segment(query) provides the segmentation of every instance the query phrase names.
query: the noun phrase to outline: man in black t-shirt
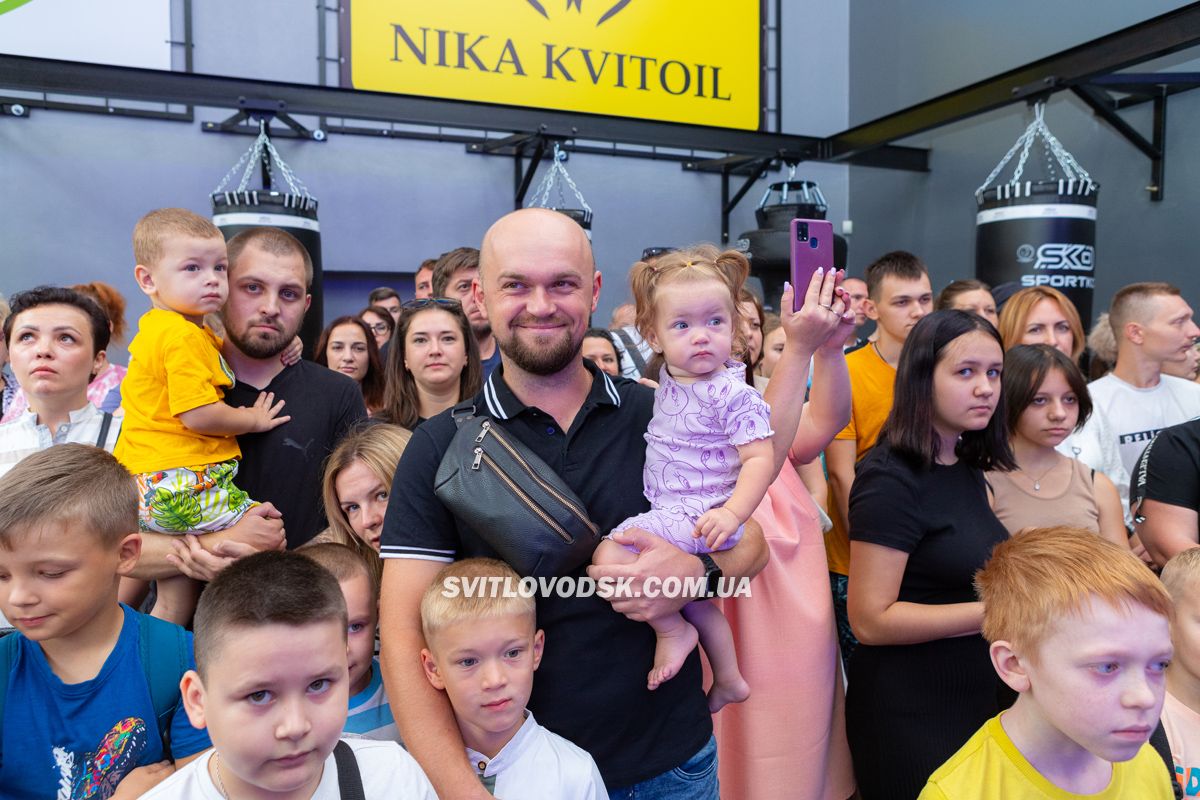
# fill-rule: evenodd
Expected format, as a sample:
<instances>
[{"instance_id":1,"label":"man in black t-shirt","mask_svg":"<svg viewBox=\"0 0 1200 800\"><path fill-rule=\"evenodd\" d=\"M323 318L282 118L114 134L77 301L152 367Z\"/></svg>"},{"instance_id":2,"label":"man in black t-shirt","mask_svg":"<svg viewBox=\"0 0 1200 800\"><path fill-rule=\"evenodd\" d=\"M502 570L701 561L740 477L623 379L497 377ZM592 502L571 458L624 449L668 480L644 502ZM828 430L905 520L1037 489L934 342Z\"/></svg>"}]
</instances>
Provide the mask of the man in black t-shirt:
<instances>
[{"instance_id":1,"label":"man in black t-shirt","mask_svg":"<svg viewBox=\"0 0 1200 800\"><path fill-rule=\"evenodd\" d=\"M320 497L324 460L351 426L367 416L360 388L352 378L306 360L285 367L279 357L298 333L311 298L307 291L312 279L311 259L299 241L280 229L263 227L243 231L228 242L229 272L229 296L223 314L227 337L223 351L234 372L237 384L225 393L225 402L234 406L252 405L261 390L274 394L274 401L286 401L282 413L291 417L290 421L268 432L238 436L242 454L236 484L258 501L270 502L281 512L289 549L304 544L328 525Z\"/></svg>"},{"instance_id":2,"label":"man in black t-shirt","mask_svg":"<svg viewBox=\"0 0 1200 800\"><path fill-rule=\"evenodd\" d=\"M1138 537L1157 566L1161 567L1181 550L1200 546L1200 418L1163 429L1145 449L1137 462L1130 491L1130 502Z\"/></svg>"},{"instance_id":3,"label":"man in black t-shirt","mask_svg":"<svg viewBox=\"0 0 1200 800\"><path fill-rule=\"evenodd\" d=\"M253 406L261 390L274 393L274 401L285 400L283 413L292 419L268 433L238 436L241 453L236 485L264 505L254 507L235 527L185 540L168 534L142 533L143 547L135 578L161 579L182 573L206 581L235 558L280 545L280 515L289 549L305 543L328 525L321 504L321 475L324 459L352 425L367 416L360 389L351 378L305 360L285 368L279 356L297 336L310 301L311 261L301 242L282 230L264 227L246 230L227 243L229 296L222 314L227 336L222 352L235 374L236 385L225 393L224 401L234 406Z\"/></svg>"},{"instance_id":4,"label":"man in black t-shirt","mask_svg":"<svg viewBox=\"0 0 1200 800\"><path fill-rule=\"evenodd\" d=\"M581 359L580 345L602 285L584 231L568 217L546 209L523 209L500 219L486 235L473 295L493 328L503 360L475 400L477 409L540 456L577 493L601 531L649 507L643 495L644 434L652 412L653 392L628 380L609 377ZM715 744L695 652L677 677L650 693L645 676L653 660L655 636L649 625L634 621L681 608L688 598L606 600L558 596L538 598L538 622L547 640L529 706L538 722L592 753L610 790L628 789L663 798L716 799ZM397 468L383 531L382 554L385 559L382 605L383 672L391 705L406 745L444 798L488 798L467 759L449 704L426 680L417 657L424 645L419 618L419 599L444 563L467 557L495 554L482 537L456 520L434 495L434 474L456 431L448 411L418 426ZM638 561L625 570L639 589L646 577L701 578L707 573L700 559L646 533ZM753 575L766 563L766 549L760 528L752 524L737 547L710 555L727 576Z\"/></svg>"}]
</instances>

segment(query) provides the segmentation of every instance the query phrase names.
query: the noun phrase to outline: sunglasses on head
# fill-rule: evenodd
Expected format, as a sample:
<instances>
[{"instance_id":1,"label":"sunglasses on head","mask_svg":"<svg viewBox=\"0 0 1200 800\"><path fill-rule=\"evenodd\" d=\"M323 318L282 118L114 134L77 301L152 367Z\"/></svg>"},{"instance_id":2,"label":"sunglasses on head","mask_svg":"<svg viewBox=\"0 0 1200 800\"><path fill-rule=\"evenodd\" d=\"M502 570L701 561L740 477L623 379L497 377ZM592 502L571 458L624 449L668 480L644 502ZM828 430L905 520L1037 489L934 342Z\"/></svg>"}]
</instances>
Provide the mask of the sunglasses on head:
<instances>
[{"instance_id":1,"label":"sunglasses on head","mask_svg":"<svg viewBox=\"0 0 1200 800\"><path fill-rule=\"evenodd\" d=\"M643 250L642 255L642 260L644 261L652 258L656 258L666 254L677 250L679 248L663 246L661 247L648 247Z\"/></svg>"},{"instance_id":2,"label":"sunglasses on head","mask_svg":"<svg viewBox=\"0 0 1200 800\"><path fill-rule=\"evenodd\" d=\"M410 300L401 304L401 309L411 310L428 308L434 306L438 306L450 308L461 308L460 301L448 298L440 298L430 297Z\"/></svg>"}]
</instances>

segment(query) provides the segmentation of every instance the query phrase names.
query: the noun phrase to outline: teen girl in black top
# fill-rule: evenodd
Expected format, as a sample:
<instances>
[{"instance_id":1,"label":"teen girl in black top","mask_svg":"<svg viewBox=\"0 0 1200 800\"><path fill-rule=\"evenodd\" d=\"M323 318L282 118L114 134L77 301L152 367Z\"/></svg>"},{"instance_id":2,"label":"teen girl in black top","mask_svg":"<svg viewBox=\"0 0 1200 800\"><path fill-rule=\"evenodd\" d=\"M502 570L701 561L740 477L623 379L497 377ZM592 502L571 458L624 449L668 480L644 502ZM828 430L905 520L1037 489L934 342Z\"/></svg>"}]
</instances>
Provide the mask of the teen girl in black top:
<instances>
[{"instance_id":1,"label":"teen girl in black top","mask_svg":"<svg viewBox=\"0 0 1200 800\"><path fill-rule=\"evenodd\" d=\"M877 445L858 465L849 505L851 553L848 605L851 624L860 642L848 667L847 730L859 788L863 800L913 800L932 771L953 754L985 721L999 712L998 682L981 635L982 607L975 594L972 577L1007 533L989 508L983 471L1013 468L1001 391L1003 349L998 331L980 316L957 310L940 310L920 320L910 333L898 364L894 404Z\"/></svg>"}]
</instances>

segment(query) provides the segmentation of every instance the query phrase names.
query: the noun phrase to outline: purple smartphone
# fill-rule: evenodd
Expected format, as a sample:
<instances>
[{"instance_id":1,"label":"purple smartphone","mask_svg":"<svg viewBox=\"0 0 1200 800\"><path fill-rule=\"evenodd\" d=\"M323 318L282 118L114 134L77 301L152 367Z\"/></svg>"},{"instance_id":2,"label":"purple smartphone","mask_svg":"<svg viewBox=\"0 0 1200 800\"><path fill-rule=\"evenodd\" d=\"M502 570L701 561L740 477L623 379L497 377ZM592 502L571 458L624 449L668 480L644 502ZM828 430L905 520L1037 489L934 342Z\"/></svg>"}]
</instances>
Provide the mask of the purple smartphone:
<instances>
[{"instance_id":1,"label":"purple smartphone","mask_svg":"<svg viewBox=\"0 0 1200 800\"><path fill-rule=\"evenodd\" d=\"M791 283L794 288L793 310L798 311L803 304L806 290L813 274L819 267L828 271L833 268L833 234L832 223L825 220L793 219L790 224L791 260Z\"/></svg>"}]
</instances>

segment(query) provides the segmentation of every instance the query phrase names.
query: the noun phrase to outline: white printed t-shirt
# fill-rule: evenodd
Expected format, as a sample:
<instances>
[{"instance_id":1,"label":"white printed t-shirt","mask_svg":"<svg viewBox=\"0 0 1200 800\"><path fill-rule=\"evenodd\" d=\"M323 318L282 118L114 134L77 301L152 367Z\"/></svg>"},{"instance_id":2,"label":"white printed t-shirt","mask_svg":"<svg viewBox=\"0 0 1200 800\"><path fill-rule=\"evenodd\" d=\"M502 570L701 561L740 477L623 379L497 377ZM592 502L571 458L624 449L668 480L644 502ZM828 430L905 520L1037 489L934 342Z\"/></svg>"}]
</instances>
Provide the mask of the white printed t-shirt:
<instances>
[{"instance_id":1,"label":"white printed t-shirt","mask_svg":"<svg viewBox=\"0 0 1200 800\"><path fill-rule=\"evenodd\" d=\"M395 797L410 800L438 800L431 784L413 758L396 743L362 739L345 739L356 756L366 800L390 800ZM210 750L141 796L145 798L169 798L173 800L223 800L223 796L210 776L208 766L214 752ZM311 800L340 800L337 769L332 752L326 760L321 780Z\"/></svg>"},{"instance_id":2,"label":"white printed t-shirt","mask_svg":"<svg viewBox=\"0 0 1200 800\"><path fill-rule=\"evenodd\" d=\"M1165 697L1161 719L1169 742L1175 777L1183 788L1185 797L1194 797L1200 794L1200 715L1167 692Z\"/></svg>"},{"instance_id":3,"label":"white printed t-shirt","mask_svg":"<svg viewBox=\"0 0 1200 800\"><path fill-rule=\"evenodd\" d=\"M1200 416L1200 385L1174 376L1162 375L1158 384L1150 388L1138 388L1110 374L1088 384L1093 405L1103 413L1115 434L1124 470L1132 476L1141 453L1162 429L1185 422ZM1128 504L1128 491L1122 499Z\"/></svg>"},{"instance_id":4,"label":"white printed t-shirt","mask_svg":"<svg viewBox=\"0 0 1200 800\"><path fill-rule=\"evenodd\" d=\"M609 796L595 762L586 751L537 724L532 714L527 709L525 721L514 736L492 760L467 746L467 756L480 779L493 795L504 800L606 800Z\"/></svg>"}]
</instances>

